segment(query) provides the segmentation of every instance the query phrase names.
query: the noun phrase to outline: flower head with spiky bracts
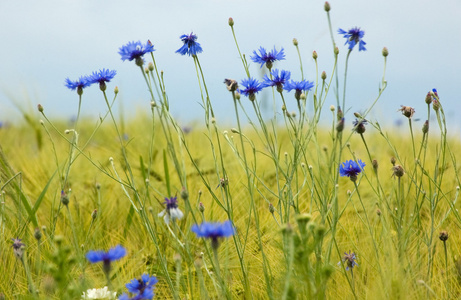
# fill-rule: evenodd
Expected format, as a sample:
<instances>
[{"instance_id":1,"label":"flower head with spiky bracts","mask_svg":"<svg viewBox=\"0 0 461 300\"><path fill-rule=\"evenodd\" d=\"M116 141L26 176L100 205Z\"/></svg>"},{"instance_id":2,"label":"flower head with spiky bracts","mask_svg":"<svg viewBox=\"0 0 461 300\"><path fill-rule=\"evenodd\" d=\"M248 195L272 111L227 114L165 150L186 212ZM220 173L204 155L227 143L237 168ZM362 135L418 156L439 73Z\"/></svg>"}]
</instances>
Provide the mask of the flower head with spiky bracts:
<instances>
[{"instance_id":1,"label":"flower head with spiky bracts","mask_svg":"<svg viewBox=\"0 0 461 300\"><path fill-rule=\"evenodd\" d=\"M303 92L311 90L314 86L314 82L308 81L307 80L297 81L290 80L284 85L284 89L289 92L292 90L295 90L295 98L300 101L300 97Z\"/></svg>"},{"instance_id":2,"label":"flower head with spiky bracts","mask_svg":"<svg viewBox=\"0 0 461 300\"><path fill-rule=\"evenodd\" d=\"M356 263L357 258L355 253L350 251L348 252L350 253L345 252L342 261L346 263L346 271L351 270L356 266L358 266L357 261Z\"/></svg>"},{"instance_id":3,"label":"flower head with spiky bracts","mask_svg":"<svg viewBox=\"0 0 461 300\"><path fill-rule=\"evenodd\" d=\"M239 92L244 95L248 97L251 101L255 101L255 95L259 92L264 88L263 84L261 83L256 79L249 77L251 78L241 80L241 85L246 88L244 89L240 89Z\"/></svg>"},{"instance_id":4,"label":"flower head with spiky bracts","mask_svg":"<svg viewBox=\"0 0 461 300\"><path fill-rule=\"evenodd\" d=\"M166 207L158 216L160 217L164 217L164 220L167 225L170 223L170 220L174 221L177 220L181 219L184 215L182 211L178 208L178 204L177 197L171 197L169 198L165 198L165 202L163 203L167 206Z\"/></svg>"},{"instance_id":5,"label":"flower head with spiky bracts","mask_svg":"<svg viewBox=\"0 0 461 300\"><path fill-rule=\"evenodd\" d=\"M283 60L285 59L284 49L282 47L280 51L276 51L275 45L272 51L268 52L267 52L265 48L261 47L258 49L259 53L259 54L255 51L253 51L253 55L249 57L251 58L253 62L261 64L261 69L264 63L269 70L273 67L273 62Z\"/></svg>"},{"instance_id":6,"label":"flower head with spiky bracts","mask_svg":"<svg viewBox=\"0 0 461 300\"><path fill-rule=\"evenodd\" d=\"M275 69L271 71L272 78L268 78L270 77L264 74L264 78L263 87L267 87L269 86L276 87L278 92L280 93L282 92L285 85L288 81L290 78L291 74L290 72L285 70L281 70L279 74L279 69Z\"/></svg>"},{"instance_id":7,"label":"flower head with spiky bracts","mask_svg":"<svg viewBox=\"0 0 461 300\"><path fill-rule=\"evenodd\" d=\"M339 170L340 175L344 177L344 176L348 177L353 181L355 182L357 178L357 175L362 172L363 168L365 167L365 163L364 163L360 160L359 159L356 163L354 160L349 160L341 164Z\"/></svg>"},{"instance_id":8,"label":"flower head with spiky bracts","mask_svg":"<svg viewBox=\"0 0 461 300\"><path fill-rule=\"evenodd\" d=\"M88 77L88 81L92 84L95 83L99 83L100 89L105 92L106 86L105 82L110 82L115 76L117 71L113 70L106 69L102 68L104 69L97 71L99 72L94 72Z\"/></svg>"},{"instance_id":9,"label":"flower head with spiky bracts","mask_svg":"<svg viewBox=\"0 0 461 300\"><path fill-rule=\"evenodd\" d=\"M14 253L17 258L21 259L23 255L23 249L25 245L26 244L22 243L22 239L19 239L18 237L16 238L11 238L11 239L13 242L12 246Z\"/></svg>"},{"instance_id":10,"label":"flower head with spiky bracts","mask_svg":"<svg viewBox=\"0 0 461 300\"><path fill-rule=\"evenodd\" d=\"M119 48L119 52L118 52L121 56L122 61L128 60L129 61L135 60L135 61L138 66L142 66L144 62L143 57L144 54L149 53L155 51L154 46L150 41L148 41L144 44L140 41L135 42L134 41L130 42L129 42L125 45Z\"/></svg>"},{"instance_id":11,"label":"flower head with spiky bracts","mask_svg":"<svg viewBox=\"0 0 461 300\"><path fill-rule=\"evenodd\" d=\"M365 44L366 46L366 42L363 41L363 39L365 32L358 27L355 27L351 29L347 31L346 31L342 29L338 29L338 33L343 35L346 39L346 43L344 43L349 45L348 47L351 52L355 46L355 45L359 44L359 51L366 51Z\"/></svg>"},{"instance_id":12,"label":"flower head with spiky bracts","mask_svg":"<svg viewBox=\"0 0 461 300\"><path fill-rule=\"evenodd\" d=\"M110 249L106 252L101 250L91 251L90 251L86 254L86 258L92 263L94 263L103 262L103 266L104 272L109 273L111 268L111 262L118 260L122 258L126 255L126 249L120 245L118 245L115 247Z\"/></svg>"},{"instance_id":13,"label":"flower head with spiky bracts","mask_svg":"<svg viewBox=\"0 0 461 300\"><path fill-rule=\"evenodd\" d=\"M83 89L91 85L92 83L89 81L87 76L81 76L78 80L74 81L72 81L68 78L65 79L65 86L70 89L73 90L77 90L77 92L80 96L83 92Z\"/></svg>"},{"instance_id":14,"label":"flower head with spiky bracts","mask_svg":"<svg viewBox=\"0 0 461 300\"><path fill-rule=\"evenodd\" d=\"M204 222L199 225L196 224L191 227L191 231L193 231L199 237L207 238L212 240L212 247L217 248L219 245L219 238L229 237L235 234L235 230L230 220L228 220L222 223L216 222L218 223L212 223Z\"/></svg>"},{"instance_id":15,"label":"flower head with spiky bracts","mask_svg":"<svg viewBox=\"0 0 461 300\"><path fill-rule=\"evenodd\" d=\"M200 44L196 41L198 37L194 34L192 33L188 35L185 34L180 36L181 41L184 43L182 47L175 52L183 55L187 54L188 55L196 56L198 53L202 53L203 51Z\"/></svg>"}]
</instances>

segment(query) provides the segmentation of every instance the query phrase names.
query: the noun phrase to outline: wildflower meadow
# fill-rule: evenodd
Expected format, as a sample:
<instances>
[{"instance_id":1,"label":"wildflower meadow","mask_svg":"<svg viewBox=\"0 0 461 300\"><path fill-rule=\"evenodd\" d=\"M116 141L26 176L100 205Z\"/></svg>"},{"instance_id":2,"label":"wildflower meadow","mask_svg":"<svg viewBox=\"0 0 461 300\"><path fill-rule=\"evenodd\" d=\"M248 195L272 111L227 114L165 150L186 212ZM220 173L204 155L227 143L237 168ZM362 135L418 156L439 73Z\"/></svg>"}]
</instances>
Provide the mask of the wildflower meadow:
<instances>
[{"instance_id":1,"label":"wildflower meadow","mask_svg":"<svg viewBox=\"0 0 461 300\"><path fill-rule=\"evenodd\" d=\"M351 56L357 62L368 47L365 27L333 27L329 12L334 8L326 1L323 8L326 32L331 36L331 52L309 54L315 68L303 68L301 57L287 57L285 47L294 47L298 54L303 53L302 40L280 47L265 45L244 54L238 36L249 34L229 17L229 39L235 40L235 56L218 64L241 64L240 78L214 78L199 62L208 52L199 32L178 32L176 56L194 69L202 113L191 127L183 126L169 109L180 104L179 100L169 98L169 90L182 88L170 85L162 70L169 70L156 56L156 49L163 47L152 40L128 41L115 50L125 64L132 65L132 76L145 83L146 101L143 111L128 119L113 110L117 107L119 90L129 91L130 87L117 83L118 71L110 66L89 71L77 78L63 77L63 84L75 95L76 117L71 121L49 117L46 106L36 103L37 110L23 113L27 122L3 126L0 131L0 259L0 299L387 299L457 299L461 297L461 266L459 241L461 218L458 210L460 141L449 133L444 112L443 90L427 86L427 94L414 95L428 110L415 112L415 103L403 99L400 107L387 107L381 117L398 114L403 123L399 130L384 124L371 112L387 89L386 68L393 51L382 45L382 52L372 53L382 69L374 98L359 112L350 109L355 93L346 87L357 78L348 77ZM214 112L223 100L233 103L232 124L222 123ZM219 84L228 93L228 99L214 99L207 86ZM96 100L107 106L94 118L84 114ZM286 60L299 61L299 69L289 70L283 66ZM318 61L320 55L334 62L327 71ZM100 94L97 100L85 96L88 89L98 89Z\"/></svg>"}]
</instances>

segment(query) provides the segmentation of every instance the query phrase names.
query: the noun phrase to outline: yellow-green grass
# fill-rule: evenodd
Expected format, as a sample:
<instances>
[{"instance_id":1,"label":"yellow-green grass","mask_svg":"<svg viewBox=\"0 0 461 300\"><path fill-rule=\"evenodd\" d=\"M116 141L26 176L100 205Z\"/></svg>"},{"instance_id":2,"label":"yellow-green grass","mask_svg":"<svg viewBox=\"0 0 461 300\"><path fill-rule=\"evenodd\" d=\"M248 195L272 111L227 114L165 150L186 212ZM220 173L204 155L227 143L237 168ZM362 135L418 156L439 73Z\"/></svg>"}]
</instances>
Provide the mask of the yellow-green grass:
<instances>
[{"instance_id":1,"label":"yellow-green grass","mask_svg":"<svg viewBox=\"0 0 461 300\"><path fill-rule=\"evenodd\" d=\"M372 158L379 163L376 176L360 135L353 133L343 151L342 160L361 159L367 165L357 181L358 194L352 181L345 177L340 179L336 188L333 180L339 163L330 159L333 144L330 130L320 129L310 138L296 173L296 181L290 184L297 203L299 213L312 213L314 225L326 227L319 258L310 253L311 262L317 259L326 264L325 256L331 241L330 223L333 209L331 200L337 188L340 217L329 264L334 270L324 294L317 298L344 299L358 298L388 299L459 298L461 291L461 265L458 245L460 222L456 204L459 167L453 164L459 157L461 143L454 137L448 139L448 149L443 167L435 168L440 152L440 137L435 124L429 139L424 166L427 176L415 162L408 128L402 127L389 129L387 138L371 127L364 135ZM155 291L157 299L172 298L173 292L166 283L158 259L158 252L138 215L127 225L131 203L118 182L109 160L111 156L118 173L125 182L125 164L115 131L107 121L96 134L71 167L66 192L71 189L69 206L80 249L75 249L69 214L62 208L57 216L55 236L62 236L72 255L77 258L68 275L70 279L86 278L86 284L79 287L93 288L107 285L101 264L90 265L82 256L89 250L107 249L121 243L129 254L113 264L112 290L119 292L125 291L124 284L146 272L159 278ZM45 266L51 261L50 255L56 247L49 234L60 203L61 183L71 146L45 122L51 136L37 122L41 137L29 125L1 128L2 162L7 162L11 169L2 164L3 210L0 287L7 299L29 295L27 277L19 260L13 254L10 238L20 237L26 245L26 253L33 280L42 299L59 299L59 295L54 291L46 268L37 266L37 243L33 236L35 227L28 219L28 215L13 184L17 184L33 206L50 180L49 186L36 214L38 225L47 227L41 243L40 261ZM188 199L198 221L203 221L197 205L202 202L205 208L204 217L206 221L225 221L228 216L210 194L214 192L222 203L231 202L233 221L242 240L246 235L244 230L251 221L243 259L252 293L244 292L243 275L232 237L223 241L219 249L220 265L231 294L236 298L267 299L263 260L250 201L247 176L241 161L229 145L233 142L241 154L240 135L217 124L222 152L216 164L211 147L218 147L218 141L204 126L198 125L185 137L185 145L175 136L174 150L186 175ZM152 223L162 254L167 258L169 275L176 286L176 272L180 270L181 281L178 293L181 299L207 298L201 289L197 269L202 271L209 297L220 297L205 269L205 265L211 270L211 262L203 240L197 238L189 229L194 222L191 213L177 223L184 236L172 225L173 230L181 241L187 241L190 252L186 254L158 215L163 209L164 197L178 195L181 210L186 210L184 201L180 197L183 186L177 175L160 126L156 127L151 148L151 119L145 115L125 123L127 157L135 179L134 183L145 201L144 209ZM244 143L249 165L256 167L252 189L257 210L264 254L270 265L272 290L276 299L283 297L287 270L285 241L280 216L269 213L269 202L278 208L277 182L282 188L286 183L280 171L277 175L273 161L267 157L267 149L251 126L245 126L243 132L256 150L254 158L249 141ZM397 164L403 165L406 172L400 181L404 218L401 237L390 216L398 205L399 179L393 175L390 157L399 157ZM286 130L281 127L278 133L280 168L284 171L292 167L293 148ZM293 265L290 296L306 300L307 286L299 277L299 266ZM93 120L80 120L79 146L84 145L95 126ZM353 269L353 276L338 263L349 250L356 253L358 266ZM227 173L230 199L220 190L217 172L223 162ZM444 243L438 238L441 230L448 231L450 239L446 242L449 268L445 267ZM172 195L167 193L164 156L167 158ZM140 159L147 167L152 156L149 181L146 185ZM438 186L430 182L436 171L443 175L442 185ZM297 235L299 230L293 208L289 224ZM418 153L422 135L415 133L415 144ZM58 121L55 126L62 132L70 126ZM437 207L431 209L431 196L439 199ZM94 209L99 209L93 227L91 215ZM181 268L177 269L177 253L181 258ZM421 206L415 217L415 203ZM378 178L382 189L377 192Z\"/></svg>"}]
</instances>

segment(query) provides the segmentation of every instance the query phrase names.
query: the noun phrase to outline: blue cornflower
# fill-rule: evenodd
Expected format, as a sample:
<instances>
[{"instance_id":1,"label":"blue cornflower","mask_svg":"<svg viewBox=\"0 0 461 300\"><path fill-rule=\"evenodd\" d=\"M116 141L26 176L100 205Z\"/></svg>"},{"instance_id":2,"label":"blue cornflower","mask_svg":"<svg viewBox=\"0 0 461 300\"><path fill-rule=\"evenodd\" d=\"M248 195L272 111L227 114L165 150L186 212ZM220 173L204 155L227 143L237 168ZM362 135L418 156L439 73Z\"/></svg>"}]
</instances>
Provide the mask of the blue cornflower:
<instances>
[{"instance_id":1,"label":"blue cornflower","mask_svg":"<svg viewBox=\"0 0 461 300\"><path fill-rule=\"evenodd\" d=\"M351 253L351 251L348 252L350 253L345 252L344 254L345 254L342 260L344 262L346 262L346 271L348 271L348 270L353 268L358 265L356 262L357 258L355 252Z\"/></svg>"},{"instance_id":2,"label":"blue cornflower","mask_svg":"<svg viewBox=\"0 0 461 300\"><path fill-rule=\"evenodd\" d=\"M274 49L269 52L266 51L265 48L261 47L258 49L260 54L259 54L255 51L253 51L254 56L250 56L253 62L261 64L261 69L264 64L266 64L267 69L271 69L274 61L280 60L284 60L285 58L284 49L282 48L278 53L274 45Z\"/></svg>"},{"instance_id":3,"label":"blue cornflower","mask_svg":"<svg viewBox=\"0 0 461 300\"><path fill-rule=\"evenodd\" d=\"M135 61L138 66L142 66L144 62L143 58L142 58L144 54L149 53L155 51L154 46L149 40L145 43L147 44L142 44L141 41L133 42L135 41L129 42L123 46L119 48L119 53L121 56L122 61L128 60L130 61L135 60Z\"/></svg>"},{"instance_id":4,"label":"blue cornflower","mask_svg":"<svg viewBox=\"0 0 461 300\"><path fill-rule=\"evenodd\" d=\"M125 285L129 292L135 294L141 293L146 289L153 289L155 285L158 281L155 276L149 276L149 274L143 274L140 279L133 279L128 283Z\"/></svg>"},{"instance_id":5,"label":"blue cornflower","mask_svg":"<svg viewBox=\"0 0 461 300\"><path fill-rule=\"evenodd\" d=\"M153 289L151 288L147 288L140 292L140 293L135 295L132 297L130 297L125 293L118 298L118 300L144 300L153 299L154 295Z\"/></svg>"},{"instance_id":6,"label":"blue cornflower","mask_svg":"<svg viewBox=\"0 0 461 300\"><path fill-rule=\"evenodd\" d=\"M189 55L196 56L198 52L199 53L203 52L203 50L198 42L196 42L198 36L192 33L189 35L183 34L185 35L180 36L180 38L184 44L181 48L176 51L176 53L180 53L182 55L188 54Z\"/></svg>"},{"instance_id":7,"label":"blue cornflower","mask_svg":"<svg viewBox=\"0 0 461 300\"><path fill-rule=\"evenodd\" d=\"M90 251L86 254L86 258L92 263L103 262L103 266L104 272L109 273L110 271L111 266L110 265L112 261L118 260L122 258L126 255L126 249L120 245L118 245L115 247L110 249L106 252L105 252L101 250L94 251Z\"/></svg>"},{"instance_id":8,"label":"blue cornflower","mask_svg":"<svg viewBox=\"0 0 461 300\"><path fill-rule=\"evenodd\" d=\"M105 82L110 82L111 78L112 80L116 74L115 70L104 69L104 68L98 72L93 72L88 78L88 82L89 80L90 84L95 83L99 83L100 89L105 92L106 86Z\"/></svg>"},{"instance_id":9,"label":"blue cornflower","mask_svg":"<svg viewBox=\"0 0 461 300\"><path fill-rule=\"evenodd\" d=\"M81 76L78 80L74 81L72 81L68 78L65 79L65 86L70 89L72 90L76 90L77 88L77 92L80 96L83 92L83 88L90 86L92 84L89 81L87 76Z\"/></svg>"},{"instance_id":10,"label":"blue cornflower","mask_svg":"<svg viewBox=\"0 0 461 300\"><path fill-rule=\"evenodd\" d=\"M13 242L12 246L13 248L14 253L17 258L21 259L23 255L23 247L26 244L22 243L22 239L19 239L19 237L15 238L17 239L11 238L11 239Z\"/></svg>"},{"instance_id":11,"label":"blue cornflower","mask_svg":"<svg viewBox=\"0 0 461 300\"><path fill-rule=\"evenodd\" d=\"M171 218L171 220L181 219L184 215L182 211L178 208L177 197L172 197L170 198L165 198L165 202L164 203L167 207L160 213L157 215L160 217L164 216L164 220L167 225L169 224Z\"/></svg>"},{"instance_id":12,"label":"blue cornflower","mask_svg":"<svg viewBox=\"0 0 461 300\"><path fill-rule=\"evenodd\" d=\"M191 231L196 232L197 237L210 238L212 241L212 247L216 249L219 245L219 238L228 237L234 235L235 230L231 222L228 220L222 223L212 223L204 222L199 225L196 224L191 227Z\"/></svg>"},{"instance_id":13,"label":"blue cornflower","mask_svg":"<svg viewBox=\"0 0 461 300\"><path fill-rule=\"evenodd\" d=\"M241 85L245 87L245 89L240 89L239 92L244 95L248 97L251 101L255 101L255 94L256 94L264 88L263 84L261 83L256 79L252 78L247 78L249 79L244 79L241 81Z\"/></svg>"},{"instance_id":14,"label":"blue cornflower","mask_svg":"<svg viewBox=\"0 0 461 300\"><path fill-rule=\"evenodd\" d=\"M277 90L280 94L283 90L284 85L287 83L290 78L291 74L289 71L281 70L279 75L279 69L275 69L271 71L271 73L273 78L271 79L265 74L263 80L264 78L263 87L273 86L272 87L276 86Z\"/></svg>"},{"instance_id":15,"label":"blue cornflower","mask_svg":"<svg viewBox=\"0 0 461 300\"><path fill-rule=\"evenodd\" d=\"M338 33L343 35L347 40L345 44L349 44L349 50L352 51L356 44L359 44L359 51L364 51L366 50L365 46L363 46L367 44L362 39L365 33L364 31L360 30L359 26L354 28L353 28L348 31L344 31L342 28L338 29Z\"/></svg>"},{"instance_id":16,"label":"blue cornflower","mask_svg":"<svg viewBox=\"0 0 461 300\"><path fill-rule=\"evenodd\" d=\"M313 86L314 88L314 82L306 81L308 80L296 81L290 80L284 85L284 89L289 92L292 90L295 90L295 98L300 101L300 97L303 91L307 91L312 89Z\"/></svg>"},{"instance_id":17,"label":"blue cornflower","mask_svg":"<svg viewBox=\"0 0 461 300\"><path fill-rule=\"evenodd\" d=\"M357 179L357 175L362 171L365 166L365 162L364 164L360 159L357 163L353 160L348 160L340 165L339 172L342 177L346 176L350 178L352 180L350 181L355 181Z\"/></svg>"}]
</instances>

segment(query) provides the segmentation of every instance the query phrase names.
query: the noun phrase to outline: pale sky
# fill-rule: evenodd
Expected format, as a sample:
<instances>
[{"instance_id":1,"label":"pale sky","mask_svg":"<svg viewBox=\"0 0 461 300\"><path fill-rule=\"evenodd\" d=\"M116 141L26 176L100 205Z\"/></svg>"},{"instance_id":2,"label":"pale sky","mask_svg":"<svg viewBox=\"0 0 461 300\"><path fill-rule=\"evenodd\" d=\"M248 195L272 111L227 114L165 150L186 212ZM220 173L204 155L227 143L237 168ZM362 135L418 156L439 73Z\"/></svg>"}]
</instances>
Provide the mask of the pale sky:
<instances>
[{"instance_id":1,"label":"pale sky","mask_svg":"<svg viewBox=\"0 0 461 300\"><path fill-rule=\"evenodd\" d=\"M0 4L0 108L0 121L16 121L22 116L12 103L12 99L21 106L34 112L37 104L41 102L49 116L70 118L76 114L78 96L64 86L64 79L69 76L72 80L103 68L116 69L118 74L108 85L109 92L117 85L120 90L119 98L128 116L132 116L136 111L148 108L150 98L139 70L132 62L122 62L117 49L128 42L150 39L154 45L157 65L164 73L172 114L181 121L203 120L199 88L192 58L174 53L181 46L180 35L195 32L204 51L199 55L218 120L233 123L228 111L233 109L232 100L223 83L223 78L244 79L245 75L228 23L228 18L233 17L240 48L248 57L259 47L285 49L286 59L274 67L292 71L292 79L301 80L298 57L291 39L298 38L302 57L305 77L315 81L315 66L312 59L312 51L316 50L319 56L319 72L325 70L330 76L332 65L331 43L326 15L323 9L324 1L224 0L178 1L110 1L80 0L10 1L2 0ZM461 91L459 91L461 66L461 1L402 0L376 1L363 0L341 1L331 0L331 13L336 42L340 50L339 75L342 82L347 47L342 36L336 33L338 27L347 30L356 25L364 30L367 51L359 52L355 48L350 58L346 106L351 109L346 121L352 122L352 112L365 110L376 96L383 69L382 49L385 45L389 50L387 73L388 87L373 113L377 120L384 122L401 118L397 110L401 104L417 108L415 118L424 118L426 111L424 100L426 93L433 88L437 88L451 127L460 128ZM82 114L96 116L105 112L105 105L97 85L84 90ZM251 63L251 75L261 80L259 64ZM325 114L329 114L328 107L336 102L333 91L327 100ZM287 97L292 101L289 110L296 110L296 103L291 92Z\"/></svg>"}]
</instances>

